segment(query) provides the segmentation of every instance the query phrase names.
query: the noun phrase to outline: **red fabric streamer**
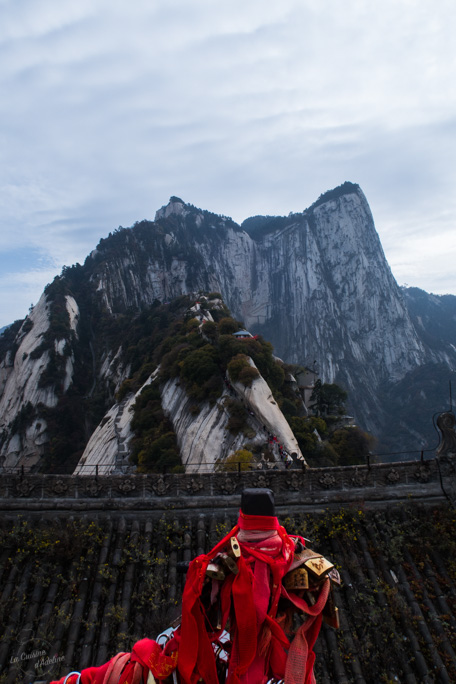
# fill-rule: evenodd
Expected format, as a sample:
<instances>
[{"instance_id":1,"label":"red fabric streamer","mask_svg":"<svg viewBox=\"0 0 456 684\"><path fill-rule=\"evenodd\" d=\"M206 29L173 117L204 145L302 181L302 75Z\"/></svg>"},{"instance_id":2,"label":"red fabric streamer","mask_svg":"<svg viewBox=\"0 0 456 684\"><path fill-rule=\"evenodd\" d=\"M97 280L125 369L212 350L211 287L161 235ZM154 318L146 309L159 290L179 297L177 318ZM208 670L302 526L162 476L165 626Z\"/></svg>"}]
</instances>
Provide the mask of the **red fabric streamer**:
<instances>
[{"instance_id":1,"label":"red fabric streamer","mask_svg":"<svg viewBox=\"0 0 456 684\"><path fill-rule=\"evenodd\" d=\"M316 594L317 602L311 606L302 598L292 592L288 593L282 585L283 576L292 568L295 543L275 517L245 515L241 511L238 524L206 555L202 555L192 561L189 568L182 601L182 618L181 625L163 649L152 639L144 639L136 643L131 654L120 654L101 667L84 669L81 675L81 684L132 684L144 681L149 669L158 681L165 681L177 667L180 684L219 684L214 646L228 623L231 644L226 684L264 684L273 676L277 679L284 679L285 684L315 684L313 669L315 656L312 650L321 626L321 613L328 597L330 583L328 579ZM227 576L214 593L203 591L204 585L209 581L206 575L207 566L219 553L230 549L230 538L237 535L242 554L237 560L238 572ZM282 627L286 615L277 616L280 597L287 599L308 617L298 631L291 645ZM203 598L206 594L219 599L219 615L217 628L209 623ZM68 679L69 684L75 684L77 674ZM51 684L63 684L63 679Z\"/></svg>"},{"instance_id":2,"label":"red fabric streamer","mask_svg":"<svg viewBox=\"0 0 456 684\"><path fill-rule=\"evenodd\" d=\"M313 649L321 627L322 617L322 611L326 603L329 594L330 586L330 580L327 578L319 593L318 599L312 607L303 599L292 593L287 593L284 587L282 590L284 595L297 607L310 616L301 626L295 636L288 653L285 674L285 684L313 684L314 680L313 671L315 656Z\"/></svg>"},{"instance_id":3,"label":"red fabric streamer","mask_svg":"<svg viewBox=\"0 0 456 684\"><path fill-rule=\"evenodd\" d=\"M279 529L280 526L277 517L269 516L261 516L245 514L240 510L239 512L238 525L240 529L249 530L274 530Z\"/></svg>"},{"instance_id":4,"label":"red fabric streamer","mask_svg":"<svg viewBox=\"0 0 456 684\"><path fill-rule=\"evenodd\" d=\"M106 674L111 665L114 658L99 667L92 667L82 670L81 675L81 684L103 684ZM77 681L78 675L72 675L67 679L67 684L73 684ZM65 677L64 675L60 680L50 682L50 684L63 684Z\"/></svg>"},{"instance_id":5,"label":"red fabric streamer","mask_svg":"<svg viewBox=\"0 0 456 684\"><path fill-rule=\"evenodd\" d=\"M242 556L238 562L239 571L232 584L232 592L233 606L236 619L236 628L233 643L233 662L229 664L236 666L230 668L227 684L237 684L241 681L238 677L245 674L255 657L257 648L256 627L256 614L253 590L253 576Z\"/></svg>"},{"instance_id":6,"label":"red fabric streamer","mask_svg":"<svg viewBox=\"0 0 456 684\"><path fill-rule=\"evenodd\" d=\"M144 673L151 671L153 675L158 681L162 681L171 675L177 664L177 650L169 655L164 652L159 644L150 639L143 639L135 644L131 653L120 653L102 666L87 668L81 671L81 684L139 684L144 678ZM75 684L78 675L72 675L68 680L67 684ZM50 684L63 684L64 677L58 682L53 682Z\"/></svg>"},{"instance_id":7,"label":"red fabric streamer","mask_svg":"<svg viewBox=\"0 0 456 684\"><path fill-rule=\"evenodd\" d=\"M156 641L149 639L142 639L134 645L131 657L132 662L140 663L146 670L150 669L154 677L159 680L166 679L176 669L178 657L177 650L168 655Z\"/></svg>"},{"instance_id":8,"label":"red fabric streamer","mask_svg":"<svg viewBox=\"0 0 456 684\"><path fill-rule=\"evenodd\" d=\"M183 684L196 684L201 677L206 684L218 684L214 654L211 641L206 629L205 613L200 598L205 578L207 566L214 556L227 545L231 537L237 533L239 529L236 525L207 555L201 555L191 562L188 572L182 600L182 623L179 631L180 639L180 647L178 659L178 670ZM212 637L218 637L221 630Z\"/></svg>"},{"instance_id":9,"label":"red fabric streamer","mask_svg":"<svg viewBox=\"0 0 456 684\"><path fill-rule=\"evenodd\" d=\"M253 573L252 599L255 607L255 621L251 621L251 631L255 638L255 656L247 670L237 679L239 672L237 668L238 651L241 640L237 632L235 632L229 668L228 682L235 684L261 684L267 681L270 664L274 663L274 671L283 675L285 670L286 652L289 642L282 629L275 620L281 589L281 581L291 562L294 546L294 542L280 525L273 534L256 541L250 541L247 534L238 536L243 558L252 569ZM238 611L234 610L236 621L238 620Z\"/></svg>"}]
</instances>

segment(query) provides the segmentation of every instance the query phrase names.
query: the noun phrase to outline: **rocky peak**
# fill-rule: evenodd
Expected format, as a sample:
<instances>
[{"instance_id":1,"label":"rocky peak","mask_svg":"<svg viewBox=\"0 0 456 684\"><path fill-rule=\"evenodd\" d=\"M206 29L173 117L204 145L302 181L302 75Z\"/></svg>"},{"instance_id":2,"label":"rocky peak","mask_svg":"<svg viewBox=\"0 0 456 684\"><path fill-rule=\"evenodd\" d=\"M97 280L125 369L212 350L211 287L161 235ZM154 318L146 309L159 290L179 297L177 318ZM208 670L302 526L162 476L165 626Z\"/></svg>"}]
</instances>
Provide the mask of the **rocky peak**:
<instances>
[{"instance_id":1,"label":"rocky peak","mask_svg":"<svg viewBox=\"0 0 456 684\"><path fill-rule=\"evenodd\" d=\"M439 363L443 375L456 365L454 298L431 299L400 290L386 261L366 198L357 184L346 183L325 193L305 211L280 217L255 216L239 226L230 219L195 207L174 196L156 214L156 223L146 220L108 236L83 266L69 268L56 283L75 299L66 302L65 321L61 321L62 312L55 308L52 318L56 331L42 355L47 392L53 390L52 379L58 375L60 384L52 396L59 397L68 385L71 354L64 380L62 357L54 342L63 323L68 354L74 335L74 358L80 369L73 378L84 385L82 396L95 399L103 382L112 395L142 354L124 337L128 322L141 311L148 317L153 307L199 291L220 293L230 310L253 333L264 335L284 361L315 367L324 382L336 382L349 392L352 412L362 427L370 431L394 452L400 448L417 449L433 443L433 426L429 417L427 434L415 413L421 396L430 417L441 405L430 402L430 394L423 388ZM8 345L0 345L0 386L23 387L16 379L25 353L20 335ZM396 431L391 431L393 398L403 407ZM12 428L6 425L0 439L0 452L5 450ZM121 347L132 352L122 363L114 362ZM20 390L12 391L10 407L21 405ZM16 408L8 413L8 423L14 424ZM443 392L446 401L447 379Z\"/></svg>"},{"instance_id":2,"label":"rocky peak","mask_svg":"<svg viewBox=\"0 0 456 684\"><path fill-rule=\"evenodd\" d=\"M172 215L185 216L189 211L189 209L185 203L179 198L175 196L171 196L169 201L167 205L163 205L160 209L156 211L155 217L155 221L161 219L165 219Z\"/></svg>"}]
</instances>

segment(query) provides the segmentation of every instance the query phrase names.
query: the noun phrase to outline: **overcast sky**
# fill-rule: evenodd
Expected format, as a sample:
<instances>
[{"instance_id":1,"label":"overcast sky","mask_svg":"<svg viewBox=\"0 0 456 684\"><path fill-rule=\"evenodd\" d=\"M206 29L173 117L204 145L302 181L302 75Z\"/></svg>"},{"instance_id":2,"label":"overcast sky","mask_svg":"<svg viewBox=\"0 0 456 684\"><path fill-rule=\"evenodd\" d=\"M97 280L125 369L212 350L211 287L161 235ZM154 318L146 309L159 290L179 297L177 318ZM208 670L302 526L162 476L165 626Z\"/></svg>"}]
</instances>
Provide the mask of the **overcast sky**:
<instances>
[{"instance_id":1,"label":"overcast sky","mask_svg":"<svg viewBox=\"0 0 456 684\"><path fill-rule=\"evenodd\" d=\"M61 268L83 260L100 239L115 228L149 217L174 194L201 208L231 216L238 222L254 214L283 214L304 210L323 192L347 180L359 183L369 202L388 261L399 284L415 285L436 293L456 293L456 46L456 7L453 0L274 0L9 0L0 0L0 327L22 317Z\"/></svg>"}]
</instances>

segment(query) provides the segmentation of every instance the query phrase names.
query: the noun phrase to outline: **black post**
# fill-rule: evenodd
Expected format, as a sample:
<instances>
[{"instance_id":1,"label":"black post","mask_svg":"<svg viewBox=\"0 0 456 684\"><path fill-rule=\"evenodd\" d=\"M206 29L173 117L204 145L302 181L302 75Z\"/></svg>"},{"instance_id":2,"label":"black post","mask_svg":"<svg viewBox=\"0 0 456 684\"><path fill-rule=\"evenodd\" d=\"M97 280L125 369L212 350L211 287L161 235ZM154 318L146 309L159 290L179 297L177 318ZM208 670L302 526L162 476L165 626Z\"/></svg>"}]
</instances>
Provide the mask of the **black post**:
<instances>
[{"instance_id":1,"label":"black post","mask_svg":"<svg viewBox=\"0 0 456 684\"><path fill-rule=\"evenodd\" d=\"M96 464L96 478L98 478L98 464Z\"/></svg>"},{"instance_id":2,"label":"black post","mask_svg":"<svg viewBox=\"0 0 456 684\"><path fill-rule=\"evenodd\" d=\"M370 466L370 451L368 451L367 454L367 466L370 471L371 464Z\"/></svg>"},{"instance_id":3,"label":"black post","mask_svg":"<svg viewBox=\"0 0 456 684\"><path fill-rule=\"evenodd\" d=\"M241 463L242 462L238 461L238 472L239 476L241 472Z\"/></svg>"},{"instance_id":4,"label":"black post","mask_svg":"<svg viewBox=\"0 0 456 684\"><path fill-rule=\"evenodd\" d=\"M424 452L425 451L421 450L421 457L420 459L422 464L424 461Z\"/></svg>"},{"instance_id":5,"label":"black post","mask_svg":"<svg viewBox=\"0 0 456 684\"><path fill-rule=\"evenodd\" d=\"M24 475L24 465L21 465L21 479L23 479Z\"/></svg>"}]
</instances>

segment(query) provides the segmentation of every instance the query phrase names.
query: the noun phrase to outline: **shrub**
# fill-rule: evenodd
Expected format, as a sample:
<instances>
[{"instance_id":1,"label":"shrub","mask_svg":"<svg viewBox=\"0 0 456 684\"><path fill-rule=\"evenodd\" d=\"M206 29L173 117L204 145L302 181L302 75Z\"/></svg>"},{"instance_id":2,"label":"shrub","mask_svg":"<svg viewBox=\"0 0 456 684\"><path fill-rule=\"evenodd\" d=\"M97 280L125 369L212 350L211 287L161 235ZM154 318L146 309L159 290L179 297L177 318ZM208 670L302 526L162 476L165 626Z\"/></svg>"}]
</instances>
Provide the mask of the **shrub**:
<instances>
[{"instance_id":1,"label":"shrub","mask_svg":"<svg viewBox=\"0 0 456 684\"><path fill-rule=\"evenodd\" d=\"M121 384L118 391L116 395L116 401L121 402L124 397L130 392L133 390L133 380L131 379L125 379Z\"/></svg>"},{"instance_id":2,"label":"shrub","mask_svg":"<svg viewBox=\"0 0 456 684\"><path fill-rule=\"evenodd\" d=\"M282 412L287 420L289 420L293 417L297 417L298 413L298 409L296 403L291 400L287 398L284 398L281 403L280 407Z\"/></svg>"},{"instance_id":3,"label":"shrub","mask_svg":"<svg viewBox=\"0 0 456 684\"><path fill-rule=\"evenodd\" d=\"M191 350L192 349L190 345L186 343L179 343L163 356L160 369L160 378L164 381L180 375L181 367L180 363Z\"/></svg>"},{"instance_id":4,"label":"shrub","mask_svg":"<svg viewBox=\"0 0 456 684\"><path fill-rule=\"evenodd\" d=\"M220 335L218 339L218 346L217 344L218 353L221 363L226 366L229 362L235 355L240 353L244 353L245 349L241 342L232 336L228 334L226 335Z\"/></svg>"},{"instance_id":5,"label":"shrub","mask_svg":"<svg viewBox=\"0 0 456 684\"><path fill-rule=\"evenodd\" d=\"M213 375L201 385L195 382L187 391L190 397L198 401L208 401L213 405L223 392L223 382L220 375Z\"/></svg>"},{"instance_id":6,"label":"shrub","mask_svg":"<svg viewBox=\"0 0 456 684\"><path fill-rule=\"evenodd\" d=\"M241 372L245 369L251 368L247 356L244 354L237 354L228 364L227 368L231 379L234 381L239 381Z\"/></svg>"},{"instance_id":7,"label":"shrub","mask_svg":"<svg viewBox=\"0 0 456 684\"><path fill-rule=\"evenodd\" d=\"M317 457L321 449L321 445L315 430L321 436L327 432L326 422L319 418L292 417L290 420L290 426L297 440L302 453L307 460L312 460Z\"/></svg>"},{"instance_id":8,"label":"shrub","mask_svg":"<svg viewBox=\"0 0 456 684\"><path fill-rule=\"evenodd\" d=\"M319 443L317 450L315 454L310 456L309 465L316 467L330 467L335 466L340 464L339 458L338 454L331 444L327 442L322 442L324 443Z\"/></svg>"},{"instance_id":9,"label":"shrub","mask_svg":"<svg viewBox=\"0 0 456 684\"><path fill-rule=\"evenodd\" d=\"M233 399L226 399L225 405L230 415L230 417L227 423L227 429L234 434L239 434L247 425L247 411L240 401Z\"/></svg>"},{"instance_id":10,"label":"shrub","mask_svg":"<svg viewBox=\"0 0 456 684\"><path fill-rule=\"evenodd\" d=\"M144 472L168 470L182 464L181 463L174 432L167 432L145 446L138 455L138 472Z\"/></svg>"},{"instance_id":11,"label":"shrub","mask_svg":"<svg viewBox=\"0 0 456 684\"><path fill-rule=\"evenodd\" d=\"M359 428L354 426L337 429L330 438L330 443L339 456L340 465L354 465L366 462L369 452L373 447L375 440L373 436L363 431Z\"/></svg>"},{"instance_id":12,"label":"shrub","mask_svg":"<svg viewBox=\"0 0 456 684\"><path fill-rule=\"evenodd\" d=\"M197 383L201 384L207 381L214 375L219 373L218 367L214 360L214 355L212 347L209 344L204 347L193 351L188 354L183 361L181 368L181 377L185 380L191 383Z\"/></svg>"},{"instance_id":13,"label":"shrub","mask_svg":"<svg viewBox=\"0 0 456 684\"><path fill-rule=\"evenodd\" d=\"M284 383L285 377L285 373L282 367L278 363L274 362L269 368L266 374L268 383L273 391L275 389L280 390Z\"/></svg>"},{"instance_id":14,"label":"shrub","mask_svg":"<svg viewBox=\"0 0 456 684\"><path fill-rule=\"evenodd\" d=\"M342 415L345 411L344 403L347 398L347 392L336 384L323 383L319 379L315 384L315 386L311 396L312 408L316 413L318 415L326 415L335 414Z\"/></svg>"},{"instance_id":15,"label":"shrub","mask_svg":"<svg viewBox=\"0 0 456 684\"><path fill-rule=\"evenodd\" d=\"M239 374L239 380L245 387L250 387L253 381L260 376L260 375L257 369L249 365L250 366L242 368Z\"/></svg>"},{"instance_id":16,"label":"shrub","mask_svg":"<svg viewBox=\"0 0 456 684\"><path fill-rule=\"evenodd\" d=\"M153 362L149 362L142 365L139 371L138 382L139 386L145 382L152 374L156 368L156 364L152 363Z\"/></svg>"},{"instance_id":17,"label":"shrub","mask_svg":"<svg viewBox=\"0 0 456 684\"><path fill-rule=\"evenodd\" d=\"M228 334L232 334L239 329L239 325L233 318L229 317L224 317L219 321L218 326L219 334L223 335Z\"/></svg>"},{"instance_id":18,"label":"shrub","mask_svg":"<svg viewBox=\"0 0 456 684\"><path fill-rule=\"evenodd\" d=\"M206 321L203 325L202 328L202 332L211 342L215 343L215 342L217 338L217 326L214 322L210 321Z\"/></svg>"},{"instance_id":19,"label":"shrub","mask_svg":"<svg viewBox=\"0 0 456 684\"><path fill-rule=\"evenodd\" d=\"M131 426L135 433L135 436L131 443L132 449L131 460L138 465L138 472L154 472L171 469L181 463L176 437L173 431L171 422L165 416L162 409L160 395L160 389L157 381L146 386L136 400L133 408L134 412Z\"/></svg>"},{"instance_id":20,"label":"shrub","mask_svg":"<svg viewBox=\"0 0 456 684\"><path fill-rule=\"evenodd\" d=\"M251 469L251 466L254 461L254 457L252 452L245 449L240 449L227 457L224 461L216 465L216 470L218 471L231 472L240 470L243 471L247 471Z\"/></svg>"},{"instance_id":21,"label":"shrub","mask_svg":"<svg viewBox=\"0 0 456 684\"><path fill-rule=\"evenodd\" d=\"M194 317L194 318L189 319L186 324L186 328L188 332L190 332L198 330L200 324L198 319Z\"/></svg>"}]
</instances>

